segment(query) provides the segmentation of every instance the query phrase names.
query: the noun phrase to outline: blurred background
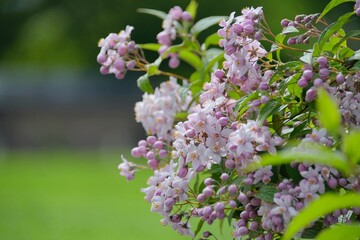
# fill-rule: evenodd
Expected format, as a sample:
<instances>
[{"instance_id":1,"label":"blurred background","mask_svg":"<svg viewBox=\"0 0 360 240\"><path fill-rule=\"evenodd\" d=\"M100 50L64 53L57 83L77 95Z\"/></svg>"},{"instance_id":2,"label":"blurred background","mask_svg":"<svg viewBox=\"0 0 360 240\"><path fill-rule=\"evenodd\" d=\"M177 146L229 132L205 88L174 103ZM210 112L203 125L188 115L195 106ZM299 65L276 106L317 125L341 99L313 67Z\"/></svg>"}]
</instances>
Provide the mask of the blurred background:
<instances>
[{"instance_id":1,"label":"blurred background","mask_svg":"<svg viewBox=\"0 0 360 240\"><path fill-rule=\"evenodd\" d=\"M156 42L156 34L161 31L161 19L135 12L139 8L155 8L166 12L175 5L185 8L189 1L136 0L0 0L0 209L0 239L88 239L160 239L182 239L169 228L162 227L159 223L160 216L149 212L150 207L143 198L140 188L145 186L149 172L141 173L133 182L127 183L119 177L117 168L122 153L127 157L131 147L145 135L140 125L135 123L133 109L135 102L141 100L142 93L136 87L137 74L128 74L124 80L117 80L112 76L104 76L99 73L96 58L98 52L97 41L111 32L118 32L128 24L135 27L132 37L137 43ZM263 6L266 17L274 32L279 32L281 18L293 19L296 14L320 12L329 1L257 0L230 1L199 0L198 19L212 15L228 15L233 11L239 12L246 6ZM351 11L352 4L344 4L341 11ZM331 12L328 17L338 16L338 12Z\"/></svg>"}]
</instances>

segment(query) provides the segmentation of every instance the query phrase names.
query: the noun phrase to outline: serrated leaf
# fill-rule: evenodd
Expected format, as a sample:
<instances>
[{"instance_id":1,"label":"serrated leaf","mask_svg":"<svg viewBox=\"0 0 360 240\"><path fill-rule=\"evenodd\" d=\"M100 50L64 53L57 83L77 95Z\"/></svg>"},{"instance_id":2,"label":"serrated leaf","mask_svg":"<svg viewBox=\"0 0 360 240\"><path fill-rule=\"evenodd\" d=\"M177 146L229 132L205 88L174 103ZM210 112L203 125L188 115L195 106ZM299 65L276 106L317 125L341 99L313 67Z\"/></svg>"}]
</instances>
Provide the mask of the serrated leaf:
<instances>
[{"instance_id":1,"label":"serrated leaf","mask_svg":"<svg viewBox=\"0 0 360 240\"><path fill-rule=\"evenodd\" d=\"M167 14L165 12L154 9L140 8L137 11L140 13L144 13L155 16L164 20L167 16Z\"/></svg>"},{"instance_id":2,"label":"serrated leaf","mask_svg":"<svg viewBox=\"0 0 360 240\"><path fill-rule=\"evenodd\" d=\"M343 224L339 225L334 225L329 228L325 229L317 235L317 240L330 240L328 239L335 240L356 240L360 239L360 224Z\"/></svg>"},{"instance_id":3,"label":"serrated leaf","mask_svg":"<svg viewBox=\"0 0 360 240\"><path fill-rule=\"evenodd\" d=\"M276 187L277 186L271 185L263 185L255 195L258 198L265 201L269 202L273 202L274 196L277 191L278 191Z\"/></svg>"},{"instance_id":4,"label":"serrated leaf","mask_svg":"<svg viewBox=\"0 0 360 240\"><path fill-rule=\"evenodd\" d=\"M198 5L197 1L195 0L191 0L189 4L186 9L187 13L188 11L194 20L195 18L197 13Z\"/></svg>"},{"instance_id":5,"label":"serrated leaf","mask_svg":"<svg viewBox=\"0 0 360 240\"><path fill-rule=\"evenodd\" d=\"M191 33L195 35L196 35L214 25L218 24L220 21L220 20L228 18L229 17L223 16L212 16L208 17L201 19L197 22L194 25L191 29Z\"/></svg>"},{"instance_id":6,"label":"serrated leaf","mask_svg":"<svg viewBox=\"0 0 360 240\"><path fill-rule=\"evenodd\" d=\"M350 17L354 14L354 12L350 12L343 15L335 22L331 24L324 30L323 31L319 38L319 48L321 52L325 44L332 35L341 29L344 24L348 22Z\"/></svg>"},{"instance_id":7,"label":"serrated leaf","mask_svg":"<svg viewBox=\"0 0 360 240\"><path fill-rule=\"evenodd\" d=\"M287 26L289 27L285 27L282 31L283 34L285 34L299 32L299 31L296 27L292 26Z\"/></svg>"},{"instance_id":8,"label":"serrated leaf","mask_svg":"<svg viewBox=\"0 0 360 240\"><path fill-rule=\"evenodd\" d=\"M318 90L318 98L316 102L317 109L319 113L318 117L320 122L323 127L327 129L329 133L335 135L339 133L339 127L341 123L341 116L340 112L336 103L328 94L325 90L321 88L321 89Z\"/></svg>"},{"instance_id":9,"label":"serrated leaf","mask_svg":"<svg viewBox=\"0 0 360 240\"><path fill-rule=\"evenodd\" d=\"M360 138L360 131L353 131L348 134L343 136L342 147L343 152L346 154L352 165L355 165L360 162L360 152L358 148L359 148Z\"/></svg>"},{"instance_id":10,"label":"serrated leaf","mask_svg":"<svg viewBox=\"0 0 360 240\"><path fill-rule=\"evenodd\" d=\"M327 4L327 5L324 9L322 13L320 15L317 21L318 21L322 18L330 11L335 7L345 2L355 2L355 0L332 0L331 2Z\"/></svg>"},{"instance_id":11,"label":"serrated leaf","mask_svg":"<svg viewBox=\"0 0 360 240\"><path fill-rule=\"evenodd\" d=\"M312 222L317 219L338 209L353 207L360 207L360 194L356 193L348 193L341 196L336 194L330 193L326 193L318 198L309 203L309 205L300 211L289 224L283 236L283 240L289 240L298 232Z\"/></svg>"},{"instance_id":12,"label":"serrated leaf","mask_svg":"<svg viewBox=\"0 0 360 240\"><path fill-rule=\"evenodd\" d=\"M145 44L138 44L142 49L147 50L154 51L158 51L161 45L156 43L149 43Z\"/></svg>"},{"instance_id":13,"label":"serrated leaf","mask_svg":"<svg viewBox=\"0 0 360 240\"><path fill-rule=\"evenodd\" d=\"M149 80L148 75L147 73L141 76L137 79L137 84L140 90L141 89L143 92L152 93L154 92Z\"/></svg>"}]
</instances>

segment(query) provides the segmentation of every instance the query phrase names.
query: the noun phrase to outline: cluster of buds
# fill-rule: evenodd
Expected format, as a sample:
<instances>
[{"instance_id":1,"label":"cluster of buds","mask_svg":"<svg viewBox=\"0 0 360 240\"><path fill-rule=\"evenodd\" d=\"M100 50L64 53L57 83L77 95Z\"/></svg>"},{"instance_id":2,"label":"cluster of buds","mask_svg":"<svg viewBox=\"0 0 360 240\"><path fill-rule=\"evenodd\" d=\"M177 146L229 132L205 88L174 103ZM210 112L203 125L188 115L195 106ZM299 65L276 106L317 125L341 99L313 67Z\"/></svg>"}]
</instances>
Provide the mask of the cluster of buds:
<instances>
[{"instance_id":1,"label":"cluster of buds","mask_svg":"<svg viewBox=\"0 0 360 240\"><path fill-rule=\"evenodd\" d=\"M127 70L132 70L136 64L134 60L130 57L136 50L136 46L135 42L131 40L130 35L134 28L131 26L127 26L126 29L117 34L111 33L105 38L100 39L98 45L101 49L97 57L97 61L101 64L100 72L103 74L115 74L116 79L124 79Z\"/></svg>"},{"instance_id":2,"label":"cluster of buds","mask_svg":"<svg viewBox=\"0 0 360 240\"><path fill-rule=\"evenodd\" d=\"M299 30L305 30L305 32L297 36L291 37L287 40L288 45L301 44L308 44L310 40L311 37L317 37L319 34L319 32L315 26L315 24L317 21L320 14L312 14L308 15L300 14L302 15L297 15L294 20L284 19L281 21L281 25L285 30L289 27L293 27Z\"/></svg>"},{"instance_id":3,"label":"cluster of buds","mask_svg":"<svg viewBox=\"0 0 360 240\"><path fill-rule=\"evenodd\" d=\"M178 30L177 31L177 26L179 23L179 21L183 21L187 22L192 20L192 16L189 12L185 11L180 7L178 6L174 6L176 7L171 8L167 16L162 23L163 31L157 34L156 38L157 38L158 42L161 46L158 51L160 55L163 55L168 49L172 44L172 42L176 39ZM176 53L172 53L168 55L170 56L169 67L173 68L177 68L179 66L180 62L177 54Z\"/></svg>"}]
</instances>

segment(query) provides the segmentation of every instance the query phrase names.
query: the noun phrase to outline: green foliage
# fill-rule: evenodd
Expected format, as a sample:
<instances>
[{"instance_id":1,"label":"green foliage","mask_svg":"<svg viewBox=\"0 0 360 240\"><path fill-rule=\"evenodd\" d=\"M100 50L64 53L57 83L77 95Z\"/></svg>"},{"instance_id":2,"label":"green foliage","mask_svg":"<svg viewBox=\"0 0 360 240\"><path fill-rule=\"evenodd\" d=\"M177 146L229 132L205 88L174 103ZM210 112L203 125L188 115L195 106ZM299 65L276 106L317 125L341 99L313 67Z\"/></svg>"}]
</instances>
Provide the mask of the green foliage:
<instances>
[{"instance_id":1,"label":"green foliage","mask_svg":"<svg viewBox=\"0 0 360 240\"><path fill-rule=\"evenodd\" d=\"M310 144L303 144L302 147L282 151L275 155L265 155L262 157L261 164L262 166L288 164L295 161L310 163L322 164L334 167L335 168L346 174L350 171L349 166L345 157L341 152L336 152L317 144L312 143Z\"/></svg>"},{"instance_id":2,"label":"green foliage","mask_svg":"<svg viewBox=\"0 0 360 240\"><path fill-rule=\"evenodd\" d=\"M209 28L214 25L218 24L219 23L221 19L225 19L228 17L224 16L210 16L212 17L208 17L201 19L197 22L194 25L191 29L191 33L195 35L195 36L201 32Z\"/></svg>"},{"instance_id":3,"label":"green foliage","mask_svg":"<svg viewBox=\"0 0 360 240\"><path fill-rule=\"evenodd\" d=\"M149 93L153 93L153 89L150 83L147 72L146 74L145 74L141 76L137 79L137 84L140 89L145 92Z\"/></svg>"},{"instance_id":4,"label":"green foliage","mask_svg":"<svg viewBox=\"0 0 360 240\"><path fill-rule=\"evenodd\" d=\"M355 0L332 0L324 9L322 13L320 15L318 19L319 20L324 17L327 13L337 6L343 3L348 2L355 2Z\"/></svg>"},{"instance_id":5,"label":"green foliage","mask_svg":"<svg viewBox=\"0 0 360 240\"><path fill-rule=\"evenodd\" d=\"M299 213L292 221L287 228L282 239L285 240L290 240L292 236L293 236L299 231L310 223L327 214L335 210L344 208L353 207L360 207L360 194L356 193L348 193L344 195L333 194L331 193L326 193L310 203L308 206L301 211Z\"/></svg>"},{"instance_id":6,"label":"green foliage","mask_svg":"<svg viewBox=\"0 0 360 240\"><path fill-rule=\"evenodd\" d=\"M317 108L319 112L319 119L323 127L325 127L331 134L335 135L339 133L339 129L341 121L341 116L338 108L336 103L334 101L327 93L324 89L320 89L318 92L319 97L318 98L317 104Z\"/></svg>"},{"instance_id":7,"label":"green foliage","mask_svg":"<svg viewBox=\"0 0 360 240\"><path fill-rule=\"evenodd\" d=\"M335 240L345 240L343 239L350 240L358 240L360 237L360 225L358 224L342 224L340 225L336 225L331 227L324 230L318 235L316 239L319 240L330 240L328 239Z\"/></svg>"},{"instance_id":8,"label":"green foliage","mask_svg":"<svg viewBox=\"0 0 360 240\"><path fill-rule=\"evenodd\" d=\"M355 167L360 161L360 152L358 148L359 147L360 139L360 132L358 131L353 131L348 134L346 134L343 136L342 143L342 148L348 159L350 165Z\"/></svg>"},{"instance_id":9,"label":"green foliage","mask_svg":"<svg viewBox=\"0 0 360 240\"><path fill-rule=\"evenodd\" d=\"M340 17L339 18L337 21L331 24L324 30L320 36L319 41L319 45L320 51L322 50L325 44L333 34L339 31L343 26L343 25L347 23L352 15L354 15L354 12L349 12Z\"/></svg>"},{"instance_id":10,"label":"green foliage","mask_svg":"<svg viewBox=\"0 0 360 240\"><path fill-rule=\"evenodd\" d=\"M161 19L165 19L167 15L165 12L158 10L154 9L140 8L138 10L139 13L143 13L155 16Z\"/></svg>"}]
</instances>

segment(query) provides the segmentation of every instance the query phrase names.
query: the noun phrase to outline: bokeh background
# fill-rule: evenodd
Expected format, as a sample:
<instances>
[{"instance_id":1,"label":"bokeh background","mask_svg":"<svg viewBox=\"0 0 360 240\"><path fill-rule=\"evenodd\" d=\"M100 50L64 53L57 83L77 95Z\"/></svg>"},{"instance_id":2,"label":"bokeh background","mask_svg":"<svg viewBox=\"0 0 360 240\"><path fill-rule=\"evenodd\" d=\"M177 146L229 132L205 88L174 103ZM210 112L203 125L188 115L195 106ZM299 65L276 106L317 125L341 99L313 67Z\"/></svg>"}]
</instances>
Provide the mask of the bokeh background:
<instances>
[{"instance_id":1,"label":"bokeh background","mask_svg":"<svg viewBox=\"0 0 360 240\"><path fill-rule=\"evenodd\" d=\"M136 86L137 74L129 74L125 80L117 80L112 76L101 76L96 59L98 52L97 41L111 32L118 32L129 24L135 27L132 37L137 43L156 42L156 34L161 31L161 19L135 12L139 8L155 8L167 12L174 4L185 8L189 1L132 0L0 0L0 212L0 239L8 240L43 239L127 239L131 240L146 239L182 239L168 227L163 227L159 224L160 216L149 212L149 207L139 189L146 186L146 179L151 172L140 173L133 182L126 183L119 175L117 169L121 153L128 157L131 146L144 136L141 126L135 123L133 108L135 102L141 100L141 93ZM199 0L199 11L197 19L212 15L228 15L233 11L239 12L245 6L263 6L268 22L275 32L279 32L281 18L294 18L296 14L320 12L329 1L257 0L221 0ZM351 4L345 4L340 11L351 10ZM327 18L335 16L339 12L331 12ZM216 27L209 31L217 31Z\"/></svg>"}]
</instances>

